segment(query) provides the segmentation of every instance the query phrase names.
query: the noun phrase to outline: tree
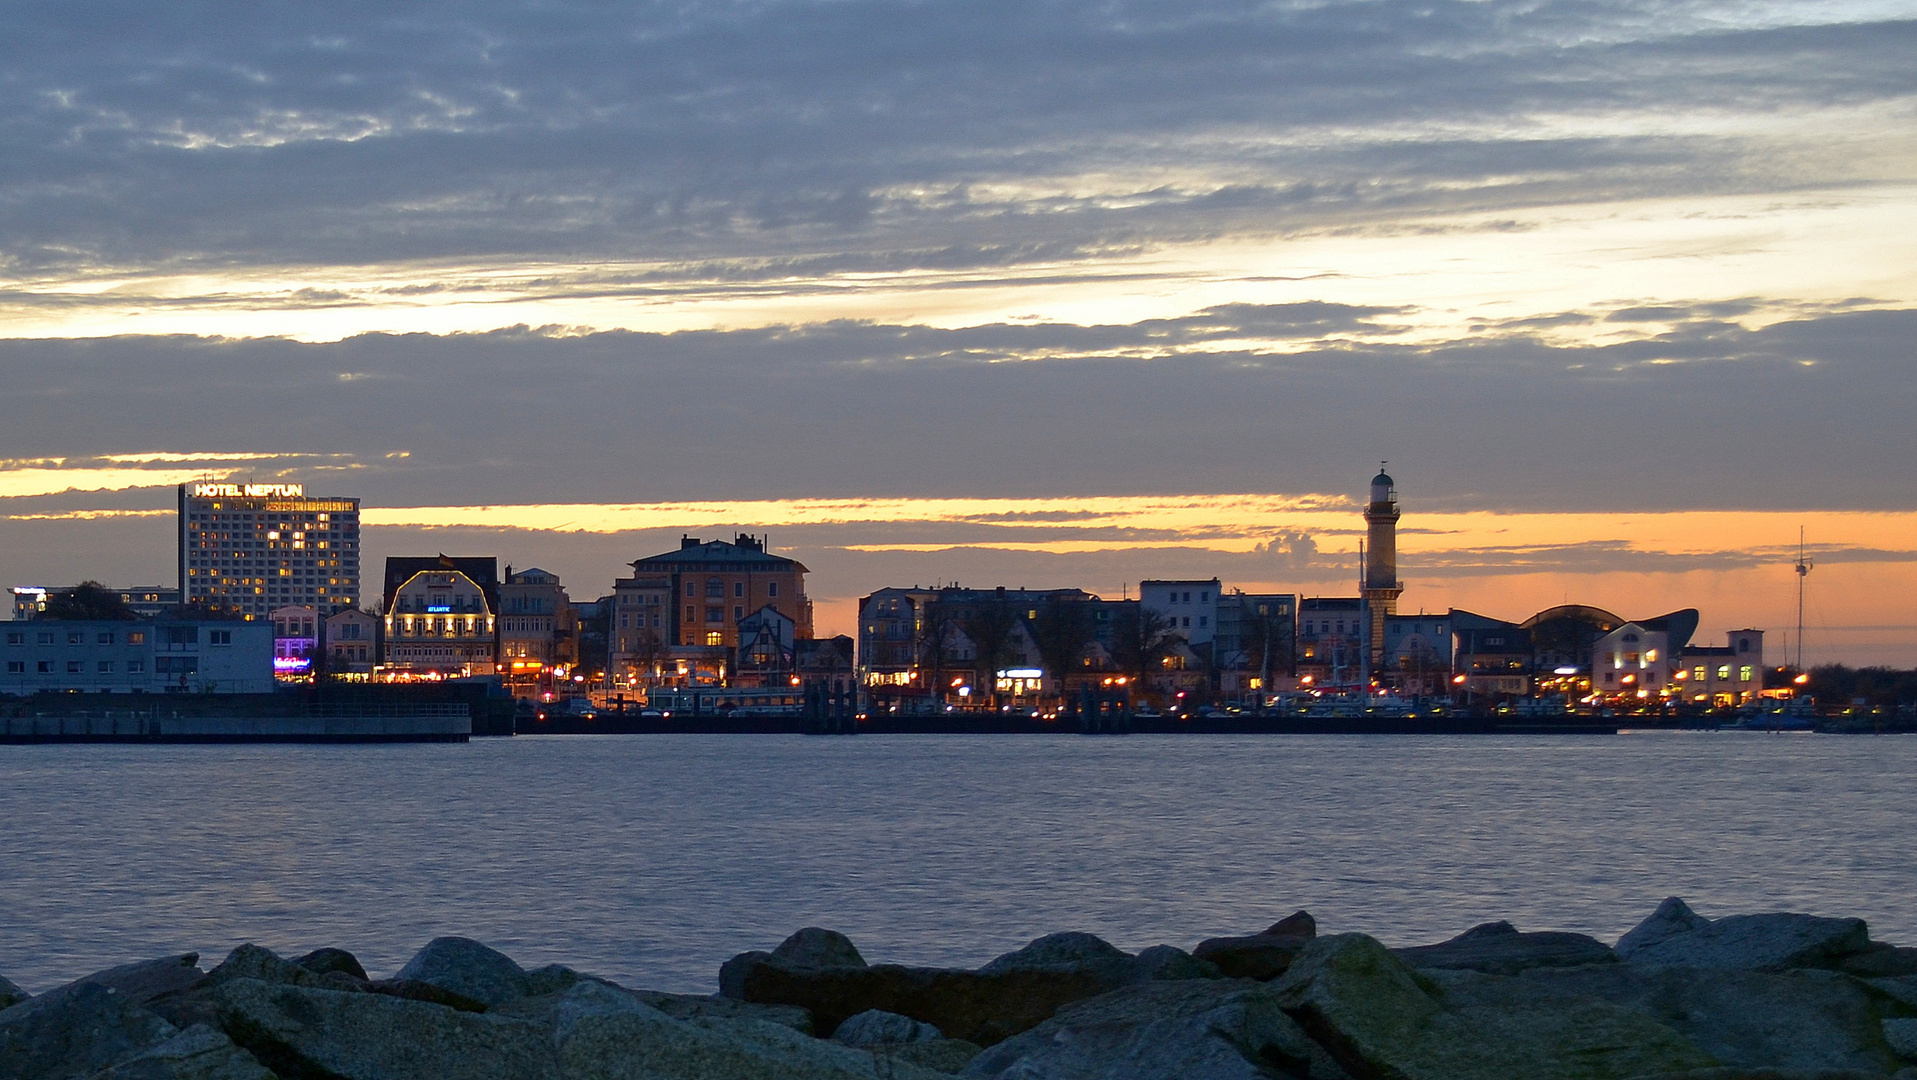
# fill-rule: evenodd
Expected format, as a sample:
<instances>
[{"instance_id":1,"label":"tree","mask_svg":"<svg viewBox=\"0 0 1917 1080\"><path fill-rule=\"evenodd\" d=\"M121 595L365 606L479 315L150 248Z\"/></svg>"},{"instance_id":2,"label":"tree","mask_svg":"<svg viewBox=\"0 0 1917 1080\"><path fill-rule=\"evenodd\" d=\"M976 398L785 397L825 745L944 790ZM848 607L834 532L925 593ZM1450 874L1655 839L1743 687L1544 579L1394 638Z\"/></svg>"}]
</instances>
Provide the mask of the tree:
<instances>
[{"instance_id":1,"label":"tree","mask_svg":"<svg viewBox=\"0 0 1917 1080\"><path fill-rule=\"evenodd\" d=\"M1246 598L1240 617L1240 642L1245 665L1259 672L1261 693L1269 695L1272 678L1278 674L1295 675L1295 650L1290 616L1280 613L1281 605L1273 601Z\"/></svg>"},{"instance_id":2,"label":"tree","mask_svg":"<svg viewBox=\"0 0 1917 1080\"><path fill-rule=\"evenodd\" d=\"M46 598L44 610L35 616L40 619L57 620L105 620L130 621L138 618L119 594L96 581L88 580L70 588L50 595Z\"/></svg>"},{"instance_id":3,"label":"tree","mask_svg":"<svg viewBox=\"0 0 1917 1080\"><path fill-rule=\"evenodd\" d=\"M1032 635L1042 663L1055 682L1061 704L1065 697L1065 677L1078 668L1086 650L1093 638L1093 623L1091 610L1086 601L1060 596L1046 598L1031 625Z\"/></svg>"},{"instance_id":4,"label":"tree","mask_svg":"<svg viewBox=\"0 0 1917 1080\"><path fill-rule=\"evenodd\" d=\"M975 695L982 688L989 688L992 707L998 707L997 674L1010 652L1019 619L1008 601L1000 599L980 602L966 616L958 621L958 628L973 642L975 649L973 686Z\"/></svg>"},{"instance_id":5,"label":"tree","mask_svg":"<svg viewBox=\"0 0 1917 1080\"><path fill-rule=\"evenodd\" d=\"M643 670L645 679L656 680L660 674L659 668L668 651L665 642L657 632L648 627L637 631L629 654L635 664Z\"/></svg>"},{"instance_id":6,"label":"tree","mask_svg":"<svg viewBox=\"0 0 1917 1080\"><path fill-rule=\"evenodd\" d=\"M1178 639L1166 617L1136 602L1120 612L1114 622L1112 636L1113 660L1121 670L1131 677L1135 685L1142 682L1150 675L1162 670L1164 660L1174 653Z\"/></svg>"},{"instance_id":7,"label":"tree","mask_svg":"<svg viewBox=\"0 0 1917 1080\"><path fill-rule=\"evenodd\" d=\"M927 696L935 700L942 699L946 689L943 683L943 674L950 659L951 645L950 637L954 627L953 620L945 616L936 600L923 603L915 623L915 660L926 680Z\"/></svg>"}]
</instances>

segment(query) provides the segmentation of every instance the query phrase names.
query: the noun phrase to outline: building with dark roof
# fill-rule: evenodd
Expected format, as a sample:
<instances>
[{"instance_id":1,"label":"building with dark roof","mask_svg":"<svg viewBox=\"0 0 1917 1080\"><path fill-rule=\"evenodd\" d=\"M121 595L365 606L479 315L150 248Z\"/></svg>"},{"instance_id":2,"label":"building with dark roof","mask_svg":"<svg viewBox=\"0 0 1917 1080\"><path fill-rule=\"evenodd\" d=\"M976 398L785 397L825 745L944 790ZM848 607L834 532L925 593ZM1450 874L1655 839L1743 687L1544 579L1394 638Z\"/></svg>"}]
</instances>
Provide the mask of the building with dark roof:
<instances>
[{"instance_id":1,"label":"building with dark roof","mask_svg":"<svg viewBox=\"0 0 1917 1080\"><path fill-rule=\"evenodd\" d=\"M646 626L667 646L739 647L739 623L768 605L793 622L794 640L810 640L813 635L813 607L803 588L807 568L796 560L767 552L764 538L739 533L733 540L704 541L686 536L677 550L634 561L632 578L615 581L615 596L663 603L616 603L610 632L615 642L633 637L632 619L642 611L658 616L659 627Z\"/></svg>"}]
</instances>

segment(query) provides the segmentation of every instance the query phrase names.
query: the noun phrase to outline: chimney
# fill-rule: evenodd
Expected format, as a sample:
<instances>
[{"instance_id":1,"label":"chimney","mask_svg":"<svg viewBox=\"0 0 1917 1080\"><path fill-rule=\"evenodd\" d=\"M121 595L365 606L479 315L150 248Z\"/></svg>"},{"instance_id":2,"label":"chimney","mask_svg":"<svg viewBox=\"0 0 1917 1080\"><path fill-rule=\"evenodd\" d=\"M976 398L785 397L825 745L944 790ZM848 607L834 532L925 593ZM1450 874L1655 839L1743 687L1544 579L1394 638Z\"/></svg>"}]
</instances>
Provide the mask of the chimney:
<instances>
[{"instance_id":1,"label":"chimney","mask_svg":"<svg viewBox=\"0 0 1917 1080\"><path fill-rule=\"evenodd\" d=\"M682 550L700 546L701 541L684 534L682 534Z\"/></svg>"}]
</instances>

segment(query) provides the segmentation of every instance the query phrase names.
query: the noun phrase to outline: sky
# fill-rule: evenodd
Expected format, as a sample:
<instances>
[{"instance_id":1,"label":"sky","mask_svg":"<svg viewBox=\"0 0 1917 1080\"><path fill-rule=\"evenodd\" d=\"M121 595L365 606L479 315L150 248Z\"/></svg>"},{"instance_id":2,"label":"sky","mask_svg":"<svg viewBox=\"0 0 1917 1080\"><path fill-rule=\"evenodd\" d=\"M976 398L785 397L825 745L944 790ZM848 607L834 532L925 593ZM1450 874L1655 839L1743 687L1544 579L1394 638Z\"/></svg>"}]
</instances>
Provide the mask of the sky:
<instances>
[{"instance_id":1,"label":"sky","mask_svg":"<svg viewBox=\"0 0 1917 1080\"><path fill-rule=\"evenodd\" d=\"M1144 577L1214 577L1246 591L1351 592L1365 483L1385 459L1402 495L1402 607L1522 617L1567 600L1639 617L1696 606L1705 642L1750 625L1808 661L1917 665L1917 0L1326 0L1322 2L887 2L59 4L21 1L0 15L0 585L167 581L173 576L172 484L196 478L283 480L365 500L365 562L442 551L557 571L577 598L600 596L630 561L700 538L751 531L807 564L821 632L851 632L858 596L884 586L958 582L1132 593ZM1799 530L1812 556L1802 641L1795 638Z\"/></svg>"}]
</instances>

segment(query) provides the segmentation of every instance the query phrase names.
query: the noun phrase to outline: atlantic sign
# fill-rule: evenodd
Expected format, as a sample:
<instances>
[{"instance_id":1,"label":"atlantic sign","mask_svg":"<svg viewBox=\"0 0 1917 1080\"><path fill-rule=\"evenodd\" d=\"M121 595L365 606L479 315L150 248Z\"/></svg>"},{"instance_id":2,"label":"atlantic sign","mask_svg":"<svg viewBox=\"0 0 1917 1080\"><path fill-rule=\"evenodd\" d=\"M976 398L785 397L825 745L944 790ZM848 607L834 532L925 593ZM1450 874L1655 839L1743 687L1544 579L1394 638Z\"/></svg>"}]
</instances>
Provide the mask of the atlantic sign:
<instances>
[{"instance_id":1,"label":"atlantic sign","mask_svg":"<svg viewBox=\"0 0 1917 1080\"><path fill-rule=\"evenodd\" d=\"M303 497L304 489L303 484L260 484L198 483L192 486L193 497L259 498L290 497Z\"/></svg>"}]
</instances>

